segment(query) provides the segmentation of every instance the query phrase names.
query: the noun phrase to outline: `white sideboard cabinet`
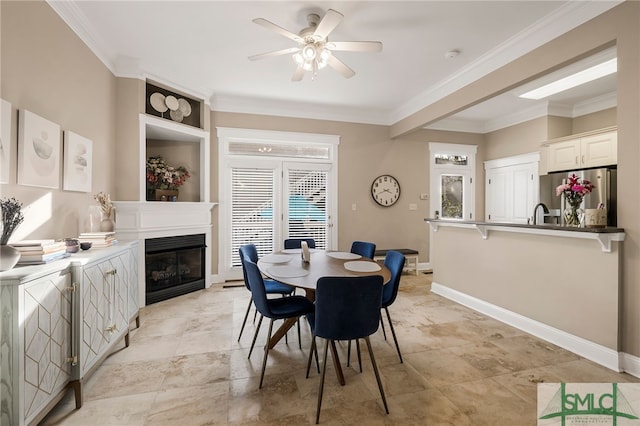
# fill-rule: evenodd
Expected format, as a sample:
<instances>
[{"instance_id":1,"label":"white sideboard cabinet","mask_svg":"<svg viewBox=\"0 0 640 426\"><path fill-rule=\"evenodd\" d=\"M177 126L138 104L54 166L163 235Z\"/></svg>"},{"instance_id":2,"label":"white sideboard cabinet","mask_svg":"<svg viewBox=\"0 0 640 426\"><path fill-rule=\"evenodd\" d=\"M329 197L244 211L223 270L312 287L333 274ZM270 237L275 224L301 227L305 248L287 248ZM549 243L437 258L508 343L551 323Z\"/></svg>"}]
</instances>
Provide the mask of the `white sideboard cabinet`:
<instances>
[{"instance_id":1,"label":"white sideboard cabinet","mask_svg":"<svg viewBox=\"0 0 640 426\"><path fill-rule=\"evenodd\" d=\"M20 426L37 423L63 396L71 377L72 365L72 345L71 338L73 291L70 269L66 263L58 267L33 267L19 268L3 273L0 279L0 395L2 400L0 406L0 424Z\"/></svg>"},{"instance_id":2,"label":"white sideboard cabinet","mask_svg":"<svg viewBox=\"0 0 640 426\"><path fill-rule=\"evenodd\" d=\"M71 383L75 393L76 407L80 408L83 403L83 385L85 381L124 337L125 347L129 346L129 323L132 318L137 319L138 306L132 298L132 286L137 292L137 269L131 270L138 263L132 261L132 257L137 258L137 242L123 246L117 246L106 249L98 256L89 257L73 265L74 280L78 288L77 301L74 306L74 311L77 322L73 328L75 357Z\"/></svg>"},{"instance_id":3,"label":"white sideboard cabinet","mask_svg":"<svg viewBox=\"0 0 640 426\"><path fill-rule=\"evenodd\" d=\"M77 408L82 407L82 384L123 338L128 347L129 325L133 319L139 327L137 296L138 285L138 242L120 244L106 249L92 249L46 265L19 267L0 273L0 425L19 426L37 424L65 394L69 387L74 388Z\"/></svg>"}]
</instances>

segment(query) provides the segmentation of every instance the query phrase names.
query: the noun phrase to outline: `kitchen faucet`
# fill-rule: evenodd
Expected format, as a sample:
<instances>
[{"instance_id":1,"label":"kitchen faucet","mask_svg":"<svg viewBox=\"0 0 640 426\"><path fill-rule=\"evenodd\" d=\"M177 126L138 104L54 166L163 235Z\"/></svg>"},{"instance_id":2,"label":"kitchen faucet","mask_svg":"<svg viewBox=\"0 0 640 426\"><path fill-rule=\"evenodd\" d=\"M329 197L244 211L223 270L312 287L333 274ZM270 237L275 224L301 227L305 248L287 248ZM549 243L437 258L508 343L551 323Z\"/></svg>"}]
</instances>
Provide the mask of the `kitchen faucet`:
<instances>
[{"instance_id":1,"label":"kitchen faucet","mask_svg":"<svg viewBox=\"0 0 640 426\"><path fill-rule=\"evenodd\" d=\"M533 225L536 225L537 223L537 211L539 207L542 207L543 209L543 213L549 214L549 210L547 207L544 203L539 203L534 207L533 218Z\"/></svg>"}]
</instances>

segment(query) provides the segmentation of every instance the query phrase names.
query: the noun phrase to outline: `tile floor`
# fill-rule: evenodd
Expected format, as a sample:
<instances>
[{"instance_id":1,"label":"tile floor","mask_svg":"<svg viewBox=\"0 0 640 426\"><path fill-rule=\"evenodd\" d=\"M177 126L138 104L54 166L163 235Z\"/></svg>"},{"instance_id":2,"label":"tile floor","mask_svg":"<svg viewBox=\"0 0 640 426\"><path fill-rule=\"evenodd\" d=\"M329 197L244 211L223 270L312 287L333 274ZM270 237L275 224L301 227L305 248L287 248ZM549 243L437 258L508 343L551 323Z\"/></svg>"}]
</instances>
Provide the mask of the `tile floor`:
<instances>
[{"instance_id":1,"label":"tile floor","mask_svg":"<svg viewBox=\"0 0 640 426\"><path fill-rule=\"evenodd\" d=\"M297 334L290 331L288 345L282 340L270 354L263 389L258 389L266 325L251 358L247 359L254 327L250 320L239 344L237 338L250 294L240 282L239 286L225 288L221 285L142 308L140 329L132 331L130 348L116 350L85 384L85 404L77 411L70 392L43 421L44 425L280 425L314 424L319 376L313 368L309 379L305 379L306 359L311 337L305 323L302 329L302 350L298 348ZM390 335L386 342L380 329L371 339L380 370L391 414L385 415L364 344L363 373L359 372L356 362L345 368L346 386L339 386L331 365L328 370L320 422L327 425L536 425L536 382L640 382L636 377L616 373L573 354L445 299L430 292L431 274L403 275L398 297L390 309L405 362L400 364ZM341 345L343 365L347 346Z\"/></svg>"}]
</instances>

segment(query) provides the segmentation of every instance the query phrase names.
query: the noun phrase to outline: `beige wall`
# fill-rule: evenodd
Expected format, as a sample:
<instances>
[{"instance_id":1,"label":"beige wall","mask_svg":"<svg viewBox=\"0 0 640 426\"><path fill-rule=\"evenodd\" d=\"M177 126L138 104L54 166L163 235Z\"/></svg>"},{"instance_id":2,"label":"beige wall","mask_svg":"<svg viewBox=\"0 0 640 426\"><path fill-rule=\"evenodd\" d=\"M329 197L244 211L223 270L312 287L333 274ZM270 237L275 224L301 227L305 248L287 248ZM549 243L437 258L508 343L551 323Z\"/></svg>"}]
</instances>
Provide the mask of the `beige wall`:
<instances>
[{"instance_id":1,"label":"beige wall","mask_svg":"<svg viewBox=\"0 0 640 426\"><path fill-rule=\"evenodd\" d=\"M348 250L353 240L365 240L375 242L378 248L411 248L420 251L420 262L429 261L428 229L424 219L429 216L429 201L420 200L420 193L429 193L429 142L473 144L480 146L483 139L482 135L464 133L423 130L396 140L389 139L387 127L374 125L219 112L214 111L211 115L212 131L212 141L217 141L215 127L231 127L340 135L338 167L338 249ZM382 174L391 174L397 178L401 186L400 200L392 207L381 207L374 202L370 194L372 180ZM212 189L212 199L218 201L217 180ZM218 165L217 150L212 155L211 165ZM483 179L476 179L480 186L478 190L484 192ZM409 210L409 204L417 204L417 210ZM482 200L477 200L477 205L483 209ZM356 204L356 211L352 210L352 204ZM211 175L218 175L216 170Z\"/></svg>"},{"instance_id":2,"label":"beige wall","mask_svg":"<svg viewBox=\"0 0 640 426\"><path fill-rule=\"evenodd\" d=\"M572 134L576 134L618 125L617 124L617 108L611 108L574 118L572 121Z\"/></svg>"},{"instance_id":3,"label":"beige wall","mask_svg":"<svg viewBox=\"0 0 640 426\"><path fill-rule=\"evenodd\" d=\"M115 194L114 170L116 159L115 143L116 80L102 63L45 2L13 2L1 1L1 6L2 98L10 102L13 109L13 124L10 183L0 186L2 197L14 196L24 204L27 218L14 234L12 240L24 238L60 238L78 235L80 219L87 215L87 206L94 203L93 194L103 191ZM62 130L70 130L93 141L93 189L90 193L62 191L62 162L60 162L60 189L50 189L16 185L17 167L17 110L29 110L59 125ZM28 208L36 203L38 208Z\"/></svg>"},{"instance_id":4,"label":"beige wall","mask_svg":"<svg viewBox=\"0 0 640 426\"><path fill-rule=\"evenodd\" d=\"M490 160L522 154L540 151L542 143L548 139L548 121L547 117L542 117L537 119L532 120L488 133L485 135L486 151L486 160Z\"/></svg>"},{"instance_id":5,"label":"beige wall","mask_svg":"<svg viewBox=\"0 0 640 426\"><path fill-rule=\"evenodd\" d=\"M622 308L622 351L640 358L640 223L637 218L640 207L640 193L636 187L640 179L640 145L640 127L637 120L640 115L640 84L639 80L640 70L640 2L626 1L620 5L550 42L452 94L391 126L391 137L398 137L475 104L536 78L543 74L561 67L615 44L618 58L617 88L618 164L618 191L626 197L619 197L618 212L618 226L625 228L626 236L623 249L621 298Z\"/></svg>"}]
</instances>

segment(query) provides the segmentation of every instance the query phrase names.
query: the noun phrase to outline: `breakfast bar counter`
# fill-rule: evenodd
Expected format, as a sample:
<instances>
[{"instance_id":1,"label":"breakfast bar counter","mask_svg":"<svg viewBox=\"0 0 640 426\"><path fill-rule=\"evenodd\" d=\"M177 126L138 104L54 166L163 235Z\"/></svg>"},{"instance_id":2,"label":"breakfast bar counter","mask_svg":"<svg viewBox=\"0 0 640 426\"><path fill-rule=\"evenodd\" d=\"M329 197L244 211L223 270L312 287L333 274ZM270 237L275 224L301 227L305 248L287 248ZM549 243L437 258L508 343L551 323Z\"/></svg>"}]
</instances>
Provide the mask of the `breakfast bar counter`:
<instances>
[{"instance_id":1,"label":"breakfast bar counter","mask_svg":"<svg viewBox=\"0 0 640 426\"><path fill-rule=\"evenodd\" d=\"M432 219L425 219L430 229L430 260L433 270L432 291L546 340L614 370L619 370L621 280L622 247L625 236L624 230L619 228L573 228L549 225L526 225Z\"/></svg>"}]
</instances>

